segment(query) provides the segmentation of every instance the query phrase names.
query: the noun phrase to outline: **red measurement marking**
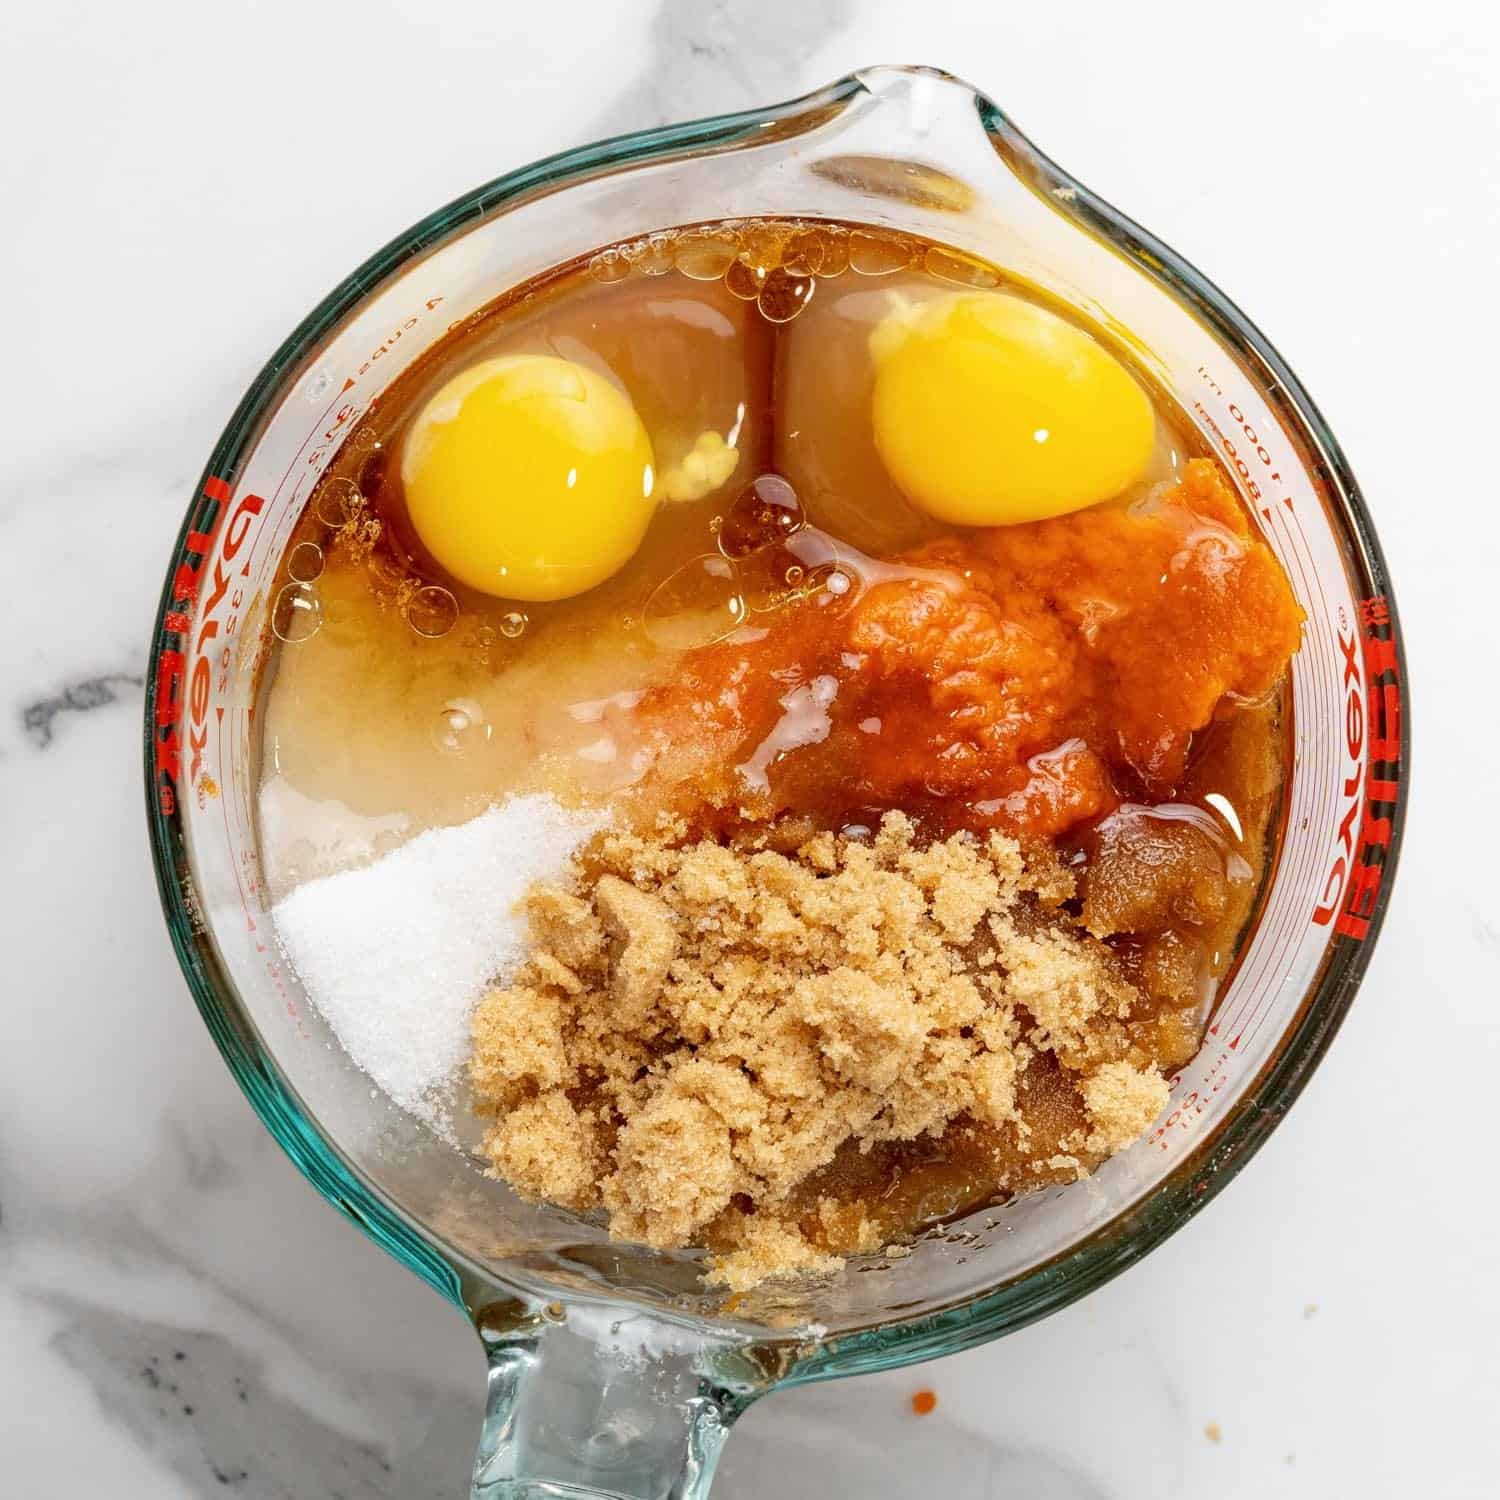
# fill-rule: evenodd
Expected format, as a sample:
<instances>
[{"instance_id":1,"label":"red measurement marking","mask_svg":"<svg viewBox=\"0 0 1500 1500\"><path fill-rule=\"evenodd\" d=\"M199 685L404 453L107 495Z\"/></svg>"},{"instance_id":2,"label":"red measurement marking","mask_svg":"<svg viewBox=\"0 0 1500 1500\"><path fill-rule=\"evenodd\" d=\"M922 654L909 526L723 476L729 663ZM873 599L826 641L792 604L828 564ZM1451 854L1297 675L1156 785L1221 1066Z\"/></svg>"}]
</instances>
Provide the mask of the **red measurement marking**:
<instances>
[{"instance_id":1,"label":"red measurement marking","mask_svg":"<svg viewBox=\"0 0 1500 1500\"><path fill-rule=\"evenodd\" d=\"M158 807L164 817L175 813L181 771L183 718L190 700L187 661L191 617L204 581L207 562L228 512L229 486L217 476L209 476L202 484L202 498L182 548L169 590L171 607L164 616L153 687L154 709L153 763Z\"/></svg>"},{"instance_id":2,"label":"red measurement marking","mask_svg":"<svg viewBox=\"0 0 1500 1500\"><path fill-rule=\"evenodd\" d=\"M1362 639L1352 627L1340 643L1343 687L1345 691L1345 747L1353 768L1343 787L1350 804L1338 827L1338 846L1313 921L1322 927L1332 923L1337 933L1360 941L1366 936L1380 890L1400 794L1401 682L1387 598L1377 596L1359 602ZM1373 773L1377 764L1386 768L1382 775Z\"/></svg>"},{"instance_id":3,"label":"red measurement marking","mask_svg":"<svg viewBox=\"0 0 1500 1500\"><path fill-rule=\"evenodd\" d=\"M911 1406L914 1414L920 1417L929 1415L934 1411L937 1405L937 1395L929 1389L923 1389L913 1394L911 1398Z\"/></svg>"},{"instance_id":4,"label":"red measurement marking","mask_svg":"<svg viewBox=\"0 0 1500 1500\"><path fill-rule=\"evenodd\" d=\"M1277 888L1288 893L1256 946L1258 951L1242 972L1246 1001L1238 1014L1238 1030L1229 1045L1236 1050L1255 1033L1258 1016L1269 1014L1277 993L1272 987L1302 931L1306 913L1303 892L1310 898L1317 865L1323 854L1317 841L1310 838L1297 848L1284 869L1276 873ZM1268 535L1279 542L1283 562L1299 584L1299 596L1309 607L1310 626L1305 639L1301 673L1294 667L1294 711L1302 722L1311 723L1317 705L1335 700L1337 671L1325 595L1309 580L1318 578L1308 546L1294 515L1295 532L1289 527L1277 538L1272 516ZM1331 758L1303 767L1304 784L1317 788L1317 807L1310 811L1311 827L1324 828L1334 809L1330 788L1336 785L1337 769ZM1321 611L1314 602L1315 594L1322 604Z\"/></svg>"}]
</instances>

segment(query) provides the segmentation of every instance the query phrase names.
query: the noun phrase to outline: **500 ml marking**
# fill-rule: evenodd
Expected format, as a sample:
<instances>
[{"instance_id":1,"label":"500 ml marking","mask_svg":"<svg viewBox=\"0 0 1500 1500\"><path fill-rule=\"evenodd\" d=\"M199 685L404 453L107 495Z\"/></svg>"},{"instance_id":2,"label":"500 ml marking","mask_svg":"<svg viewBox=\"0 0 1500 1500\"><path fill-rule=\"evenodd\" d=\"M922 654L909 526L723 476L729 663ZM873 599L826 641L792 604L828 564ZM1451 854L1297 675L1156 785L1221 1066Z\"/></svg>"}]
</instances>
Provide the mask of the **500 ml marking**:
<instances>
[{"instance_id":1,"label":"500 ml marking","mask_svg":"<svg viewBox=\"0 0 1500 1500\"><path fill-rule=\"evenodd\" d=\"M165 615L155 677L155 784L158 807L165 817L174 813L181 787L184 723L189 756L188 785L194 785L201 775L207 743L207 716L214 683L210 645L223 634L225 641L220 657L226 656L245 591L236 583L231 596L231 575L227 567L241 551L266 503L260 495L246 494L230 512L231 489L221 478L211 477L204 482L201 501L172 579L170 607ZM193 634L193 617L206 577L210 585ZM209 573L208 562L222 528L224 544ZM227 597L229 604L227 618L221 620L220 611Z\"/></svg>"},{"instance_id":2,"label":"500 ml marking","mask_svg":"<svg viewBox=\"0 0 1500 1500\"><path fill-rule=\"evenodd\" d=\"M1168 1134L1174 1132L1190 1132L1207 1112L1210 1100L1224 1088L1229 1080L1227 1066L1231 1060L1231 1050L1220 1050L1197 1086L1180 1099L1174 1097L1168 1114L1147 1138L1146 1145L1168 1150ZM1182 1077L1180 1073L1171 1079L1171 1087L1175 1090Z\"/></svg>"}]
</instances>

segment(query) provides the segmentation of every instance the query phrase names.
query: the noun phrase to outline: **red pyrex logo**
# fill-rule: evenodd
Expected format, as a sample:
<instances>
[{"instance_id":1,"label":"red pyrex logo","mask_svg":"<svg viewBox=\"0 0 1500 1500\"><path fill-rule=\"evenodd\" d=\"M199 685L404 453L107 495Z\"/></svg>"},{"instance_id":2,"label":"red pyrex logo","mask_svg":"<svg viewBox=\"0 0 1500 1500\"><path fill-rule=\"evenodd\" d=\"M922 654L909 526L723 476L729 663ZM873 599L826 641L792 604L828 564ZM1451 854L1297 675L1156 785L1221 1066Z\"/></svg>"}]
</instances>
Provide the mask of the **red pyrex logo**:
<instances>
[{"instance_id":1,"label":"red pyrex logo","mask_svg":"<svg viewBox=\"0 0 1500 1500\"><path fill-rule=\"evenodd\" d=\"M1333 923L1337 933L1363 940L1375 910L1390 846L1400 787L1400 739L1401 688L1388 600L1382 595L1361 601L1359 612L1362 635L1341 619L1338 639L1343 668L1342 684L1345 697L1344 746L1351 768L1343 784L1344 812L1337 830L1338 845L1312 919L1318 926Z\"/></svg>"},{"instance_id":2,"label":"red pyrex logo","mask_svg":"<svg viewBox=\"0 0 1500 1500\"><path fill-rule=\"evenodd\" d=\"M165 817L174 812L180 787L185 707L190 786L198 779L207 743L207 722L213 674L208 648L221 632L220 609L231 587L227 566L241 550L266 502L259 495L245 495L230 514L230 488L223 480L211 476L203 484L203 496L172 581L155 676L155 784L159 808ZM224 530L224 546L209 575L210 589L198 619L196 640L191 638L194 611L205 580L205 570L221 526ZM241 601L237 590L232 607Z\"/></svg>"}]
</instances>

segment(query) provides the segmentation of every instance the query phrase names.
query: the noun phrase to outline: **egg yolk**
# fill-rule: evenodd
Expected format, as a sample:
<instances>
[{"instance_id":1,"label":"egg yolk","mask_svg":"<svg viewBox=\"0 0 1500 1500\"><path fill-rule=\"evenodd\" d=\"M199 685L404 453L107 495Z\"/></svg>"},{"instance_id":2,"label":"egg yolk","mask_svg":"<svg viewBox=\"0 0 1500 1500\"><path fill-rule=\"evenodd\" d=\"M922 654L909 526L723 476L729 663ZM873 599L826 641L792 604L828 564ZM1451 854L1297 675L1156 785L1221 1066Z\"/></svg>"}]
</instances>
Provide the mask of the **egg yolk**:
<instances>
[{"instance_id":1,"label":"egg yolk","mask_svg":"<svg viewBox=\"0 0 1500 1500\"><path fill-rule=\"evenodd\" d=\"M876 371L872 407L875 446L895 483L916 505L941 521L964 526L998 526L1038 520L1083 508L1116 495L1144 473L1155 444L1155 418L1146 393L1120 362L1087 333L1037 305L1005 293L958 293L893 311L874 329L869 344Z\"/></svg>"},{"instance_id":2,"label":"egg yolk","mask_svg":"<svg viewBox=\"0 0 1500 1500\"><path fill-rule=\"evenodd\" d=\"M556 600L583 593L618 571L638 549L655 507L652 444L629 398L600 374L580 364L549 356L518 355L485 360L449 381L425 404L404 441L401 472L408 515L419 537L438 562L459 580L488 594L528 601Z\"/></svg>"}]
</instances>

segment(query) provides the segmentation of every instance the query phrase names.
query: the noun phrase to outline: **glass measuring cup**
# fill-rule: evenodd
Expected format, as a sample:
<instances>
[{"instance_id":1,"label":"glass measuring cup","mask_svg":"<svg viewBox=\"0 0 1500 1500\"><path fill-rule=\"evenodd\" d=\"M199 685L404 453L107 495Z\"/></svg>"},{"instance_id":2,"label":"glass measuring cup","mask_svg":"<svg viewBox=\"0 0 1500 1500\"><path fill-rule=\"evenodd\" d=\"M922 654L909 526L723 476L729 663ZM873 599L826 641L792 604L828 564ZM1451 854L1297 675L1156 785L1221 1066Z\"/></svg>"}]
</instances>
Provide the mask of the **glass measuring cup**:
<instances>
[{"instance_id":1,"label":"glass measuring cup","mask_svg":"<svg viewBox=\"0 0 1500 1500\"><path fill-rule=\"evenodd\" d=\"M147 694L146 769L153 852L171 934L193 994L229 1065L273 1134L328 1199L467 1314L489 1353L489 1401L473 1485L475 1496L691 1496L706 1493L719 1448L736 1415L770 1389L932 1357L1000 1335L1061 1306L1132 1263L1210 1199L1274 1127L1321 1056L1353 995L1388 901L1403 812L1405 666L1384 564L1344 458L1299 384L1254 327L1190 266L1057 169L983 95L931 69L875 68L788 105L626 137L552 158L485 185L415 226L356 271L285 342L247 394L210 459L168 566ZM596 1224L518 1199L468 1158L377 1093L337 1046L276 949L258 864L255 817L256 695L277 562L310 489L373 400L448 329L510 286L593 248L677 225L759 214L823 218L901 229L1007 267L1121 339L1220 453L1282 562L1309 620L1292 673L1295 755L1282 813L1283 839L1250 935L1199 1056L1174 1079L1171 1107L1150 1135L1083 1183L1039 1193L932 1230L904 1258L864 1257L834 1280L764 1291L728 1305L701 1285L698 1256L612 1243ZM961 284L974 270L960 252L928 267ZM647 274L628 254L600 268L609 275ZM878 255L844 274L876 274Z\"/></svg>"}]
</instances>

